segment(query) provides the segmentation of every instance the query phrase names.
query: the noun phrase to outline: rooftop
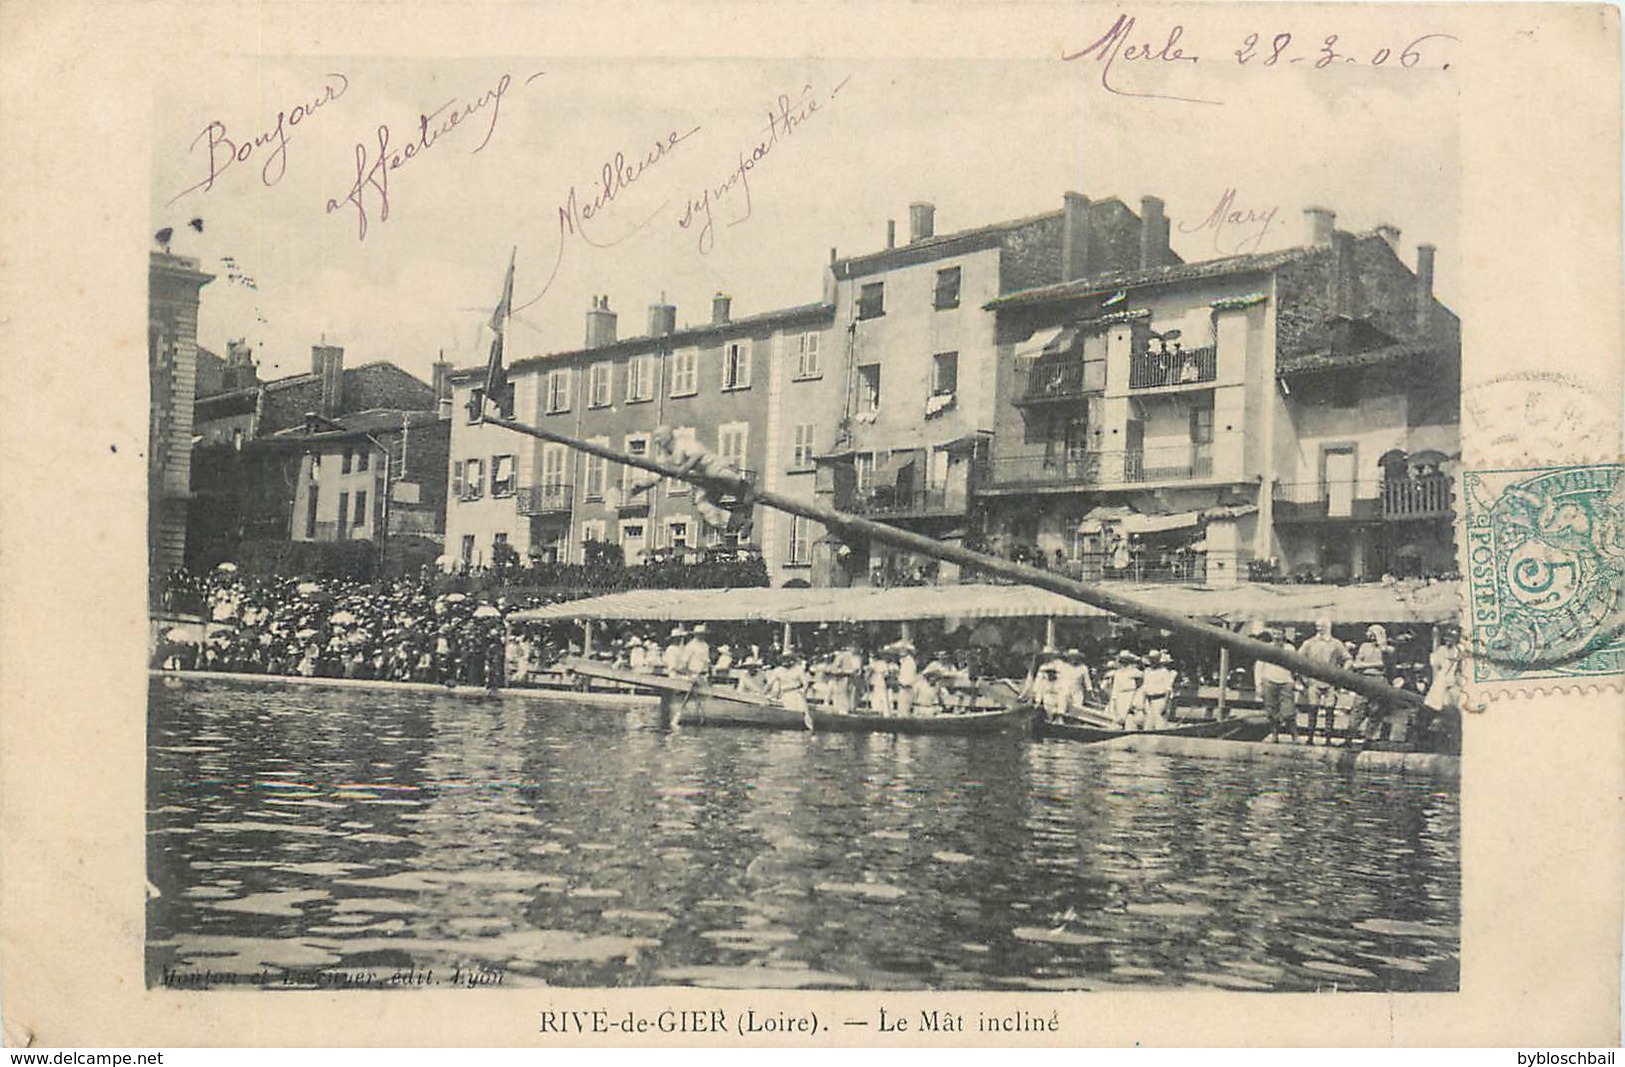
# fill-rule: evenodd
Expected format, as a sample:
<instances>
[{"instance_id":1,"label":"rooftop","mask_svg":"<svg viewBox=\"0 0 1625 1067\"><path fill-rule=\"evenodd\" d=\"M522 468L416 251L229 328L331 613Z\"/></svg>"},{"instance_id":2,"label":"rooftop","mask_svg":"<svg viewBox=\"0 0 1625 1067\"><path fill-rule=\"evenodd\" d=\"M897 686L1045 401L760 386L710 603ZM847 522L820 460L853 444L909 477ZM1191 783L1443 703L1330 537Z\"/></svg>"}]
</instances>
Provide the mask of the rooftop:
<instances>
[{"instance_id":1,"label":"rooftop","mask_svg":"<svg viewBox=\"0 0 1625 1067\"><path fill-rule=\"evenodd\" d=\"M587 357L634 353L662 344L686 345L714 337L718 339L738 333L747 333L759 327L817 320L824 317L834 318L834 305L816 302L764 312L721 322L709 322L680 328L668 335L641 335L619 339L612 343L523 357L508 364L508 373ZM465 380L486 371L486 364L475 365L451 371L452 381Z\"/></svg>"},{"instance_id":2,"label":"rooftop","mask_svg":"<svg viewBox=\"0 0 1625 1067\"><path fill-rule=\"evenodd\" d=\"M984 305L990 309L1038 304L1113 293L1118 290L1177 283L1236 274L1264 272L1315 254L1329 254L1330 250L1299 247L1271 252L1232 256L1211 260L1126 271L1108 272L1066 282L1014 292L996 298Z\"/></svg>"}]
</instances>

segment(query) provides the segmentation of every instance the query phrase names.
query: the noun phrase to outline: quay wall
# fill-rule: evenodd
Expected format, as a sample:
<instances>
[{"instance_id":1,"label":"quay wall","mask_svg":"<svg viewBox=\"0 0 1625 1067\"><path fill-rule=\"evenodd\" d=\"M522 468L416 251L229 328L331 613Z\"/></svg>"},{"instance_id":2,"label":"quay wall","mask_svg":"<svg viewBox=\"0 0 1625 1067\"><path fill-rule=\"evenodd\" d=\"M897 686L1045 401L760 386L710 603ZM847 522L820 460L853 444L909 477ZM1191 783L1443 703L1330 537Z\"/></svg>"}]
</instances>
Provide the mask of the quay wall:
<instances>
[{"instance_id":1,"label":"quay wall","mask_svg":"<svg viewBox=\"0 0 1625 1067\"><path fill-rule=\"evenodd\" d=\"M1444 754L1347 749L1335 747L1180 737L1160 735L1123 736L1103 743L1100 747L1127 751L1221 759L1259 760L1282 759L1317 762L1349 770L1381 769L1436 776L1455 781L1460 778L1460 757Z\"/></svg>"}]
</instances>

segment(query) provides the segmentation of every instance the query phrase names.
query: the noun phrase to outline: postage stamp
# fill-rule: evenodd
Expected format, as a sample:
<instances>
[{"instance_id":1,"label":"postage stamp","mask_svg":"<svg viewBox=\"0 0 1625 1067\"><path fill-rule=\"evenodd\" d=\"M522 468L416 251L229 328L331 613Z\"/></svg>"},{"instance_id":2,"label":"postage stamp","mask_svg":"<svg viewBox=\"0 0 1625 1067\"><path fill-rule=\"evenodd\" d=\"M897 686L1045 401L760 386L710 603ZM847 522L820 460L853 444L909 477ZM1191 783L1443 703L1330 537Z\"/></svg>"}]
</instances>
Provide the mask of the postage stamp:
<instances>
[{"instance_id":1,"label":"postage stamp","mask_svg":"<svg viewBox=\"0 0 1625 1067\"><path fill-rule=\"evenodd\" d=\"M1585 683L1619 678L1625 669L1625 480L1620 463L1467 472L1463 480L1470 642L1475 683L1557 680Z\"/></svg>"}]
</instances>

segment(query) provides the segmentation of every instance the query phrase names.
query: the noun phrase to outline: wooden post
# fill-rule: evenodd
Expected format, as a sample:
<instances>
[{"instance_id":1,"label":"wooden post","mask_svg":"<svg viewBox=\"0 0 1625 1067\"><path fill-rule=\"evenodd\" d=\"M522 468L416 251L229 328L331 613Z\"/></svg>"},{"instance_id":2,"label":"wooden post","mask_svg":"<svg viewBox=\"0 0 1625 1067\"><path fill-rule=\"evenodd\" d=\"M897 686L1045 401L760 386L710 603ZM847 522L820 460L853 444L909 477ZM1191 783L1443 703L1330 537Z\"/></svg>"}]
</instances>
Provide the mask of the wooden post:
<instances>
[{"instance_id":1,"label":"wooden post","mask_svg":"<svg viewBox=\"0 0 1625 1067\"><path fill-rule=\"evenodd\" d=\"M791 651L793 642L792 623L788 621L782 623L781 644L780 653L787 654Z\"/></svg>"},{"instance_id":2,"label":"wooden post","mask_svg":"<svg viewBox=\"0 0 1625 1067\"><path fill-rule=\"evenodd\" d=\"M590 656L592 652L593 623L590 618L584 621L583 656Z\"/></svg>"},{"instance_id":3,"label":"wooden post","mask_svg":"<svg viewBox=\"0 0 1625 1067\"><path fill-rule=\"evenodd\" d=\"M1230 669L1229 647L1221 646L1219 652L1219 667L1220 681L1217 711L1217 718L1222 720L1227 718L1227 697L1228 677Z\"/></svg>"},{"instance_id":4,"label":"wooden post","mask_svg":"<svg viewBox=\"0 0 1625 1067\"><path fill-rule=\"evenodd\" d=\"M1057 622L1054 616L1046 618L1045 627L1045 648L1052 648L1058 647L1056 643L1057 635Z\"/></svg>"}]
</instances>

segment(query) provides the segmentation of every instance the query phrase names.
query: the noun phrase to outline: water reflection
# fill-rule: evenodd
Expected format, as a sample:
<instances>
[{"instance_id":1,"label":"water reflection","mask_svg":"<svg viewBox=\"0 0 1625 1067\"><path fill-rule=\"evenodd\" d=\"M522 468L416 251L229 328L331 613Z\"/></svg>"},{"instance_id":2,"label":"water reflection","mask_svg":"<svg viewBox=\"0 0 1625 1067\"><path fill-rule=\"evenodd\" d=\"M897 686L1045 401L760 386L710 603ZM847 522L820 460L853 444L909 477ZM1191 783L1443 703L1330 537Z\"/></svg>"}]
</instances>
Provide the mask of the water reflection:
<instances>
[{"instance_id":1,"label":"water reflection","mask_svg":"<svg viewBox=\"0 0 1625 1067\"><path fill-rule=\"evenodd\" d=\"M1306 765L1204 761L1003 739L865 736L658 728L653 711L578 707L535 700L190 681L152 689L148 868L160 895L149 905L149 982L272 986L545 983L590 987L687 983L745 988L1098 988L1153 985L1269 990L1457 988L1459 964L1458 800L1427 780Z\"/></svg>"}]
</instances>

